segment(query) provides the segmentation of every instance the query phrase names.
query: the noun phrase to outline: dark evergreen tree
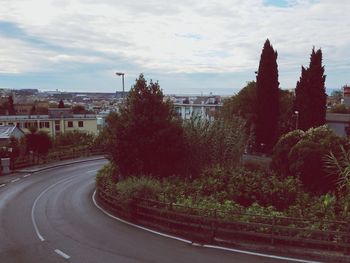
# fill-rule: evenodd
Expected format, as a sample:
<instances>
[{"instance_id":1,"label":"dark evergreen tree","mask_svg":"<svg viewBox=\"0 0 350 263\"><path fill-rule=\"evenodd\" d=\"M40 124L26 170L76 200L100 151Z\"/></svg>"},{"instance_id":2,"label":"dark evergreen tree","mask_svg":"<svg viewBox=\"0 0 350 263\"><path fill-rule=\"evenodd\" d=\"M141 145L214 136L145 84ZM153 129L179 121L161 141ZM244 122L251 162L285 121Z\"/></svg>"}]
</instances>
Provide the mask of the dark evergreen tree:
<instances>
[{"instance_id":1,"label":"dark evergreen tree","mask_svg":"<svg viewBox=\"0 0 350 263\"><path fill-rule=\"evenodd\" d=\"M325 124L326 108L326 103L327 97L325 89L325 81L326 77L324 74L324 68L322 65L322 53L321 48L315 52L315 49L313 48L310 59L310 63L309 68L305 69L303 66L302 68L300 80L297 82L295 94L296 93L295 105L294 107L296 111L298 111L298 115L299 128L305 131L312 127L316 127Z\"/></svg>"},{"instance_id":2,"label":"dark evergreen tree","mask_svg":"<svg viewBox=\"0 0 350 263\"><path fill-rule=\"evenodd\" d=\"M64 108L65 106L63 101L62 99L59 101L58 108Z\"/></svg>"},{"instance_id":3,"label":"dark evergreen tree","mask_svg":"<svg viewBox=\"0 0 350 263\"><path fill-rule=\"evenodd\" d=\"M15 111L13 98L14 97L10 96L8 98L8 105L7 103L8 109L7 107L8 111L8 114L11 115L15 115Z\"/></svg>"},{"instance_id":4,"label":"dark evergreen tree","mask_svg":"<svg viewBox=\"0 0 350 263\"><path fill-rule=\"evenodd\" d=\"M269 152L272 148L277 140L279 112L279 86L278 77L277 52L273 48L268 39L267 39L264 45L261 56L259 66L256 85L257 85L256 126L255 128L257 149L264 152Z\"/></svg>"},{"instance_id":5,"label":"dark evergreen tree","mask_svg":"<svg viewBox=\"0 0 350 263\"><path fill-rule=\"evenodd\" d=\"M169 101L163 102L164 96L157 82L153 84L152 80L148 85L142 73L129 93L124 109L123 107L119 114L114 115L114 120L110 119L109 124L114 129L115 135L113 136L115 141L114 145L115 149L112 153L113 159L123 177L135 175L135 176L148 175L159 177L171 176L182 173L184 157L184 145L183 130L172 104Z\"/></svg>"}]
</instances>

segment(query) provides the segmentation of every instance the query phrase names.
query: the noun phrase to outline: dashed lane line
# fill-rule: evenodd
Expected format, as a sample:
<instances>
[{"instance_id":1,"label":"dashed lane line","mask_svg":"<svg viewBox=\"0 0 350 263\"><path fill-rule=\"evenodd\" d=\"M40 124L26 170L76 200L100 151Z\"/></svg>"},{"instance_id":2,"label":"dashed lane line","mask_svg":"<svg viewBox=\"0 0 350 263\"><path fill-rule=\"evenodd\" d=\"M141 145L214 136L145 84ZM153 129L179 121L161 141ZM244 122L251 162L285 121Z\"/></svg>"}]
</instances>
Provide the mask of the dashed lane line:
<instances>
[{"instance_id":1,"label":"dashed lane line","mask_svg":"<svg viewBox=\"0 0 350 263\"><path fill-rule=\"evenodd\" d=\"M31 174L27 174L22 177L25 178L31 176Z\"/></svg>"},{"instance_id":2,"label":"dashed lane line","mask_svg":"<svg viewBox=\"0 0 350 263\"><path fill-rule=\"evenodd\" d=\"M69 259L71 257L62 251L58 249L55 249L54 252L66 259Z\"/></svg>"},{"instance_id":3,"label":"dashed lane line","mask_svg":"<svg viewBox=\"0 0 350 263\"><path fill-rule=\"evenodd\" d=\"M20 180L20 178L17 178L11 181L11 183L12 183L16 182Z\"/></svg>"},{"instance_id":4,"label":"dashed lane line","mask_svg":"<svg viewBox=\"0 0 350 263\"><path fill-rule=\"evenodd\" d=\"M0 184L0 188L6 186L6 184Z\"/></svg>"}]
</instances>

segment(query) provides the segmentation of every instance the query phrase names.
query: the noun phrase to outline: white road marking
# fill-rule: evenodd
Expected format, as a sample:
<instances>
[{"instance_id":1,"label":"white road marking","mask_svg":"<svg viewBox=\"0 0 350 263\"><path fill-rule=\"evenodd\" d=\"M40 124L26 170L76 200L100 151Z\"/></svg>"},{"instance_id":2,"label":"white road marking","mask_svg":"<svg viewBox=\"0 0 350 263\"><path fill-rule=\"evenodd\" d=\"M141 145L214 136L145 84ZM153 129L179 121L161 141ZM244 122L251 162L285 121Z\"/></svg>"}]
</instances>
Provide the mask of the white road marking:
<instances>
[{"instance_id":1,"label":"white road marking","mask_svg":"<svg viewBox=\"0 0 350 263\"><path fill-rule=\"evenodd\" d=\"M20 180L20 178L17 178L11 181L11 183L12 183L16 182Z\"/></svg>"},{"instance_id":2,"label":"white road marking","mask_svg":"<svg viewBox=\"0 0 350 263\"><path fill-rule=\"evenodd\" d=\"M37 203L42 196L48 191L57 185L63 182L68 181L66 182L73 180L75 176L74 176L67 178L63 179L48 187L39 194L35 200L32 207L31 213L31 217L32 221L36 234L41 241L45 241L44 237L40 234L35 218L34 213Z\"/></svg>"},{"instance_id":3,"label":"white road marking","mask_svg":"<svg viewBox=\"0 0 350 263\"><path fill-rule=\"evenodd\" d=\"M1 184L0 187L2 187L6 186L6 184Z\"/></svg>"},{"instance_id":4,"label":"white road marking","mask_svg":"<svg viewBox=\"0 0 350 263\"><path fill-rule=\"evenodd\" d=\"M31 174L27 174L22 177L25 178L31 176Z\"/></svg>"},{"instance_id":5,"label":"white road marking","mask_svg":"<svg viewBox=\"0 0 350 263\"><path fill-rule=\"evenodd\" d=\"M94 173L98 171L98 169L94 169L96 170L91 170L85 172L87 173Z\"/></svg>"},{"instance_id":6,"label":"white road marking","mask_svg":"<svg viewBox=\"0 0 350 263\"><path fill-rule=\"evenodd\" d=\"M231 252L244 254L262 257L269 258L277 259L281 260L298 262L305 263L321 263L323 262L316 261L312 261L294 258L288 257L277 256L268 254L259 253L248 251L228 248L224 247L209 245L203 245L200 247L223 250ZM92 195L92 199L95 206L105 214L110 217L121 222L134 227L153 233L161 236L166 237L173 239L190 244L197 245L197 244L192 242L192 241L184 239L174 236L155 231L151 229L140 226L129 222L115 216L111 214L106 211L100 206L97 203L95 198L96 194L96 189Z\"/></svg>"},{"instance_id":7,"label":"white road marking","mask_svg":"<svg viewBox=\"0 0 350 263\"><path fill-rule=\"evenodd\" d=\"M71 257L60 250L58 249L53 250L56 251L54 252L66 259L69 259Z\"/></svg>"}]
</instances>

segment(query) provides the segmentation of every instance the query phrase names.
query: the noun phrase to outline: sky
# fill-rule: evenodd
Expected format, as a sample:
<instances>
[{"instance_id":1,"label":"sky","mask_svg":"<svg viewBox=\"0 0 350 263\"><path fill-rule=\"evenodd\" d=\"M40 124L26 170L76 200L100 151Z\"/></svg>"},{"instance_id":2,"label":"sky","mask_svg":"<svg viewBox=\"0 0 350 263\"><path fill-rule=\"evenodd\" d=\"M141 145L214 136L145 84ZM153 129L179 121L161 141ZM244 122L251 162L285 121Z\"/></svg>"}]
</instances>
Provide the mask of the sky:
<instances>
[{"instance_id":1,"label":"sky","mask_svg":"<svg viewBox=\"0 0 350 263\"><path fill-rule=\"evenodd\" d=\"M250 81L255 79L264 42L268 38L278 54L278 63L280 87L286 89L294 88L300 76L301 66L309 64L310 55L313 47L322 49L327 89L339 89L346 84L350 84L350 21L348 17L350 10L350 0L180 0L174 1L164 0L0 0L0 88L15 89L33 88L43 91L52 90L86 92L113 92L122 90L121 76L116 76L115 72L125 72L125 90L129 90L141 72L149 80L158 81L165 94L208 94L231 95L236 93Z\"/></svg>"}]
</instances>

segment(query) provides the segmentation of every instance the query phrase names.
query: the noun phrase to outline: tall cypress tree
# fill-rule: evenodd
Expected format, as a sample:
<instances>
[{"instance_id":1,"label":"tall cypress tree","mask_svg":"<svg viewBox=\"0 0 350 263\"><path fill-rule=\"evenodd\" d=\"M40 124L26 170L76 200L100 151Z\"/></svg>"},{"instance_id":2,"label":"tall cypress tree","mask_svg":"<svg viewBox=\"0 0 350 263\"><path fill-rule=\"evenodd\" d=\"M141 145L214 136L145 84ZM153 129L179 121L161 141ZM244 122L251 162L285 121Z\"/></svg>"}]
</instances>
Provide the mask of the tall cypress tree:
<instances>
[{"instance_id":1,"label":"tall cypress tree","mask_svg":"<svg viewBox=\"0 0 350 263\"><path fill-rule=\"evenodd\" d=\"M296 90L295 110L299 112L298 115L299 126L301 130L306 130L312 127L316 127L325 124L326 108L326 100L325 81L326 77L324 74L324 66L322 66L322 53L321 49L317 50L317 51L313 48L310 59L310 63L309 68L305 69L303 66L300 79L297 83Z\"/></svg>"},{"instance_id":2,"label":"tall cypress tree","mask_svg":"<svg viewBox=\"0 0 350 263\"><path fill-rule=\"evenodd\" d=\"M261 56L259 66L256 85L257 85L257 101L256 114L257 118L255 132L256 130L256 138L257 148L264 152L267 152L271 150L277 140L278 119L279 111L279 92L278 71L277 58L278 54L270 43L269 39L267 39L264 45Z\"/></svg>"}]
</instances>

